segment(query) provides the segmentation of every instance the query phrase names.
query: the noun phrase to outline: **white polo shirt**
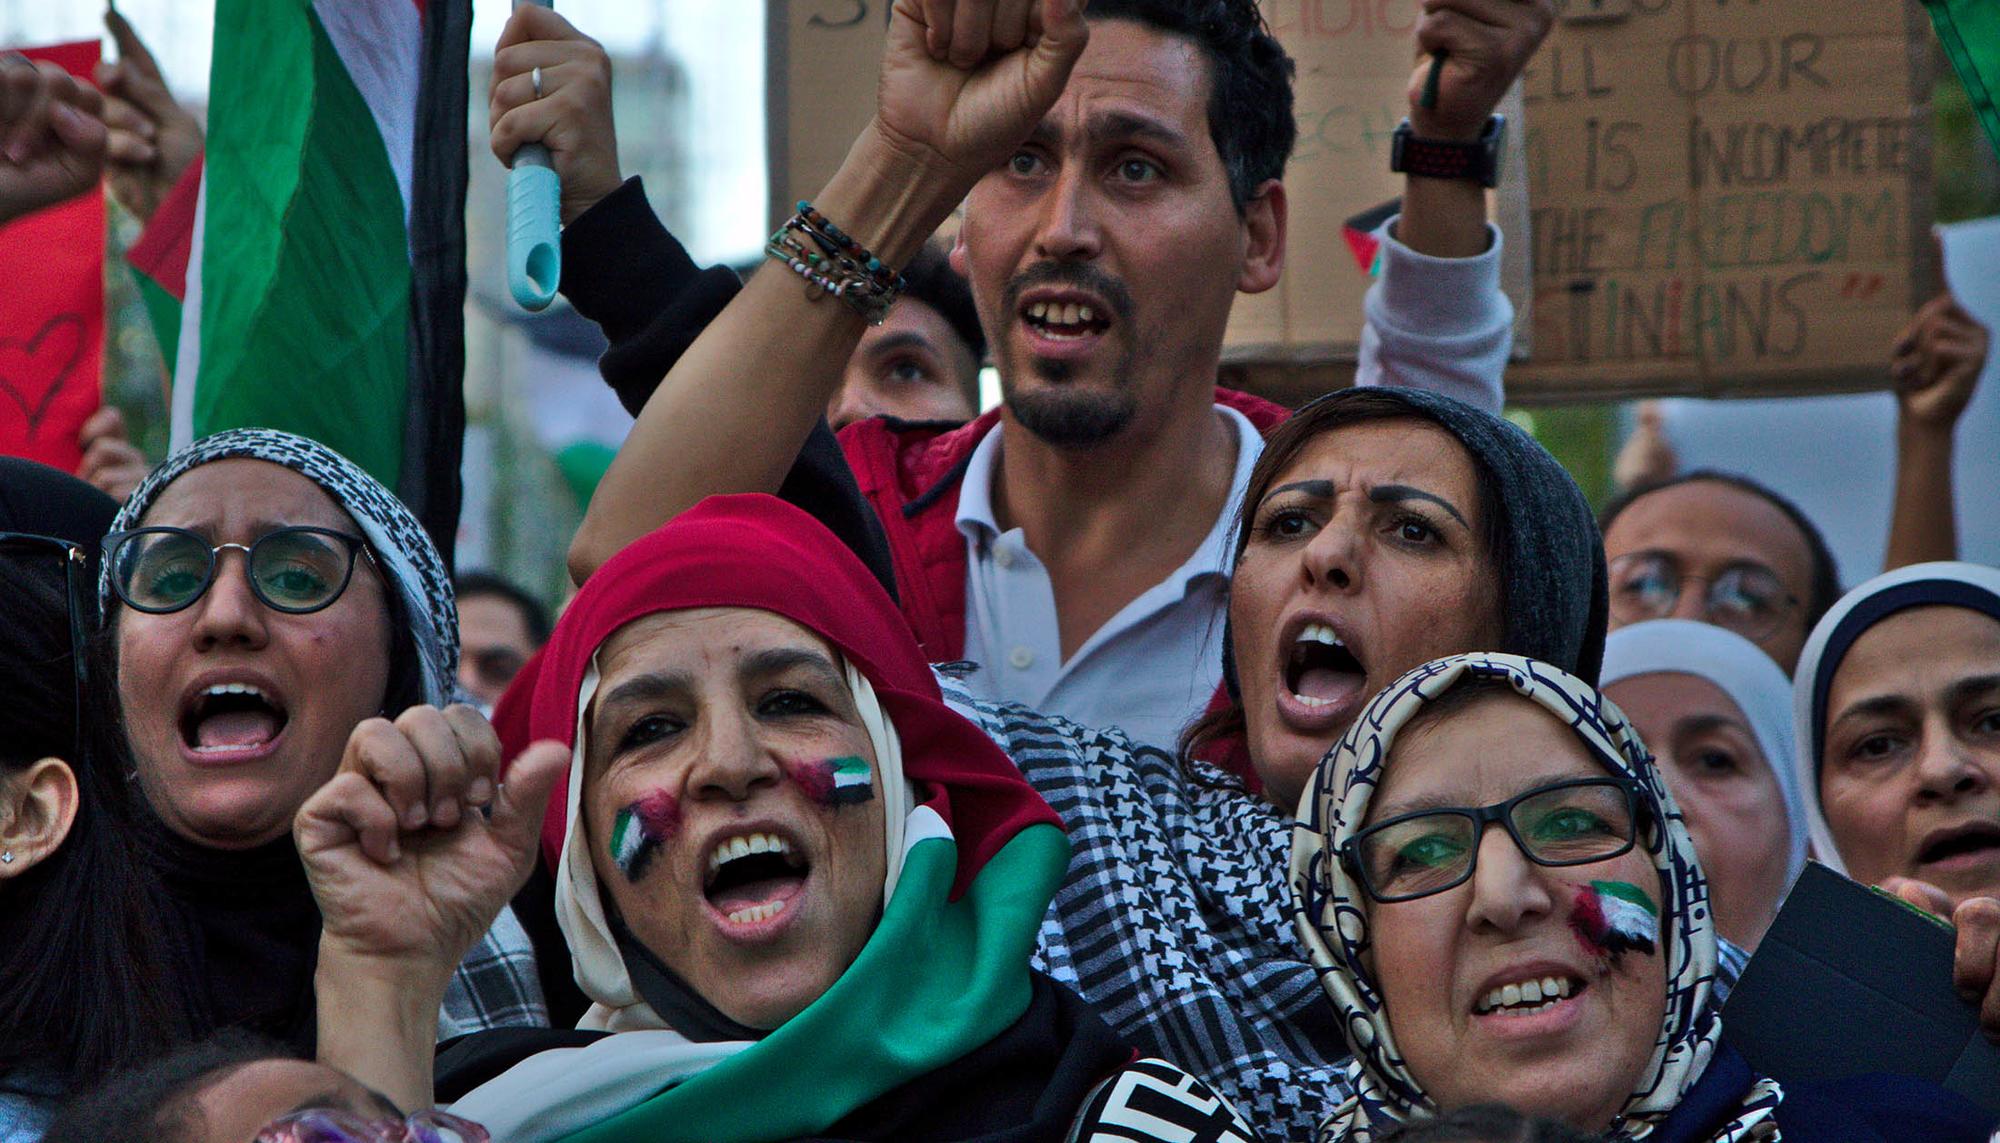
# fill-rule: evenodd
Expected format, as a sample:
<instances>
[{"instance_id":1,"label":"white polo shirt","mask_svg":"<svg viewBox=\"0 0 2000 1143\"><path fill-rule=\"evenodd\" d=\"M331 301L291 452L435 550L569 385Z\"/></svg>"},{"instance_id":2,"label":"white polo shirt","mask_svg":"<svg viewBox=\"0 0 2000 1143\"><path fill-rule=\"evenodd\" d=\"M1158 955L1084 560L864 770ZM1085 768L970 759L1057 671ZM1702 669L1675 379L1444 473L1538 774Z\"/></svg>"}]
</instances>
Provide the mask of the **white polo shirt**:
<instances>
[{"instance_id":1,"label":"white polo shirt","mask_svg":"<svg viewBox=\"0 0 2000 1143\"><path fill-rule=\"evenodd\" d=\"M981 665L963 684L978 698L1014 702L1091 727L1121 727L1133 740L1173 751L1184 726L1205 710L1220 682L1232 530L1263 440L1249 420L1233 410L1217 406L1237 429L1239 444L1230 498L1202 544L1178 570L1134 599L1063 663L1052 584L1042 562L1025 545L1021 529L1000 532L991 504L1003 433L997 426L976 447L963 478L956 520L968 546L966 658ZM1473 258L1438 258L1412 251L1394 236L1392 218L1375 233L1382 243L1381 274L1366 294L1356 384L1408 386L1443 393L1497 414L1502 404L1501 379L1512 343L1513 308L1500 287L1502 235L1489 223L1489 250Z\"/></svg>"},{"instance_id":2,"label":"white polo shirt","mask_svg":"<svg viewBox=\"0 0 2000 1143\"><path fill-rule=\"evenodd\" d=\"M1172 751L1184 726L1207 705L1219 684L1234 521L1264 441L1255 426L1234 408L1216 407L1237 433L1236 463L1225 507L1196 551L1168 577L1141 593L1091 635L1067 662L1062 660L1054 590L1045 566L1026 545L1022 528L1001 532L991 505L1003 434L999 429L987 433L968 460L955 520L968 545L966 658L981 665L963 684L979 698L1017 703L1093 727L1120 727L1134 740Z\"/></svg>"}]
</instances>

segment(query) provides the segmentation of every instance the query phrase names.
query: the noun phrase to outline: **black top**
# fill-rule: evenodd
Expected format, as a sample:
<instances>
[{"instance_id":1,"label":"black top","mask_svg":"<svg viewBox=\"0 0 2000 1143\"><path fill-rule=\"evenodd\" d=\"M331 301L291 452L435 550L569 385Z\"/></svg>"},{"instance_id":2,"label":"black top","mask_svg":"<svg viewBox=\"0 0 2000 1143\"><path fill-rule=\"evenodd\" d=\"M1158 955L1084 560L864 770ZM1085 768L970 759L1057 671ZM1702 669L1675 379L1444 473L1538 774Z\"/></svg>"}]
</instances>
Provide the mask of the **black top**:
<instances>
[{"instance_id":1,"label":"black top","mask_svg":"<svg viewBox=\"0 0 2000 1143\"><path fill-rule=\"evenodd\" d=\"M563 231L561 290L580 314L599 324L611 344L599 361L600 372L630 413L637 416L668 371L742 288L737 275L725 265L700 269L650 209L639 178L633 177L578 217ZM811 514L856 552L894 598L894 575L885 534L859 489L830 428L823 418L814 428L777 494Z\"/></svg>"},{"instance_id":2,"label":"black top","mask_svg":"<svg viewBox=\"0 0 2000 1143\"><path fill-rule=\"evenodd\" d=\"M197 844L175 834L148 812L136 829L146 862L157 874L178 923L178 936L202 986L199 990L209 1027L242 1027L281 1042L308 1056L314 1051L316 1023L313 985L322 920L300 857L290 835L248 850L223 850Z\"/></svg>"}]
</instances>

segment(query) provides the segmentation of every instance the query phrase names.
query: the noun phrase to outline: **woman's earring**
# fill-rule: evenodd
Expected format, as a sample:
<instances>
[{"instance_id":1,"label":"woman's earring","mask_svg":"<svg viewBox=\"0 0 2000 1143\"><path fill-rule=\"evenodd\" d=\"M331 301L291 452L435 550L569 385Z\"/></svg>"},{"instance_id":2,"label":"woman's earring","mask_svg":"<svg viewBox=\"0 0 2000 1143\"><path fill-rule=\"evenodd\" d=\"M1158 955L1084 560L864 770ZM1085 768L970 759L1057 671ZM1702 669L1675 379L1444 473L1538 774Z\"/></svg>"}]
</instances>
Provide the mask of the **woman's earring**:
<instances>
[{"instance_id":1,"label":"woman's earring","mask_svg":"<svg viewBox=\"0 0 2000 1143\"><path fill-rule=\"evenodd\" d=\"M11 864L15 861L15 856L10 849L5 851L0 851L0 864Z\"/></svg>"}]
</instances>

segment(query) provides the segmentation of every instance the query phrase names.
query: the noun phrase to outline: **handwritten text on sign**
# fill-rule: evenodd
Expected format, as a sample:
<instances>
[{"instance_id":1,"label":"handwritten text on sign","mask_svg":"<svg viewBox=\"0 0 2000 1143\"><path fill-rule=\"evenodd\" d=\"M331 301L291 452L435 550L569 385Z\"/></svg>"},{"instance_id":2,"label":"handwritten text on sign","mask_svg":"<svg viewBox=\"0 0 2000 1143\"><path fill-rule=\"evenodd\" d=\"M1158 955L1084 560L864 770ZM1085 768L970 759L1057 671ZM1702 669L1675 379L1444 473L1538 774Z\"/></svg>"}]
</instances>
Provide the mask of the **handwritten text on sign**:
<instances>
[{"instance_id":1,"label":"handwritten text on sign","mask_svg":"<svg viewBox=\"0 0 2000 1143\"><path fill-rule=\"evenodd\" d=\"M1884 384L1888 344L1935 280L1927 231L1929 166L1926 81L1911 64L1911 14L1900 2L1828 5L1817 0L1630 0L1613 19L1559 22L1524 79L1535 296L1534 366L1515 373L1509 389L1527 395L1657 392L1798 392ZM1592 0L1566 0L1565 9L1580 9Z\"/></svg>"}]
</instances>

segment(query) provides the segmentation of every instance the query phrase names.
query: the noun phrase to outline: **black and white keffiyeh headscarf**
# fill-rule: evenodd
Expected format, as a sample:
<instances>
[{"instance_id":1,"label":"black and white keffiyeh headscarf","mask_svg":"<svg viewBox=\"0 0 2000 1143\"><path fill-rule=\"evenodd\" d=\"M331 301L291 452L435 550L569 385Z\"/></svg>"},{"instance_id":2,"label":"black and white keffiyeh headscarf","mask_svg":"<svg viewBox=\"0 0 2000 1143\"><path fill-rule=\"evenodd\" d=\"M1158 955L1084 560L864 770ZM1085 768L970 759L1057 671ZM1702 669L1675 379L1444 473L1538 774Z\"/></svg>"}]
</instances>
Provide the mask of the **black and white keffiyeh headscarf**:
<instances>
[{"instance_id":1,"label":"black and white keffiyeh headscarf","mask_svg":"<svg viewBox=\"0 0 2000 1143\"><path fill-rule=\"evenodd\" d=\"M319 487L355 520L400 601L404 622L398 626L412 637L421 675L420 693L413 701L441 706L453 700L459 651L456 605L451 579L440 556L420 522L393 493L351 461L316 441L280 430L245 428L220 432L197 441L168 457L134 492L112 523L112 531L135 528L165 488L190 470L219 460L243 458L262 460L300 473ZM114 598L108 568L100 572L99 605L106 617L114 614Z\"/></svg>"},{"instance_id":2,"label":"black and white keffiyeh headscarf","mask_svg":"<svg viewBox=\"0 0 2000 1143\"><path fill-rule=\"evenodd\" d=\"M1384 1127L1437 1110L1398 1052L1379 985L1367 967L1369 903L1338 858L1338 849L1364 825L1370 803L1385 771L1394 738L1426 704L1467 679L1498 678L1567 722L1610 773L1638 781L1657 825L1639 837L1660 875L1663 893L1662 939L1667 960L1667 1005L1655 1052L1608 1139L1624 1143L1645 1139L1703 1074L1721 1038L1720 1014L1712 993L1718 952L1707 883L1680 814L1635 730L1621 712L1597 690L1551 665L1511 654L1476 653L1435 660L1411 671L1376 696L1316 772L1295 825L1291 871L1299 932L1321 974L1321 983L1339 1011L1354 1057L1347 1070L1353 1093L1321 1127L1320 1139L1365 1143ZM1782 1093L1775 1083L1762 1079L1751 1087L1736 1117L1712 1138L1721 1143L1770 1138Z\"/></svg>"}]
</instances>

